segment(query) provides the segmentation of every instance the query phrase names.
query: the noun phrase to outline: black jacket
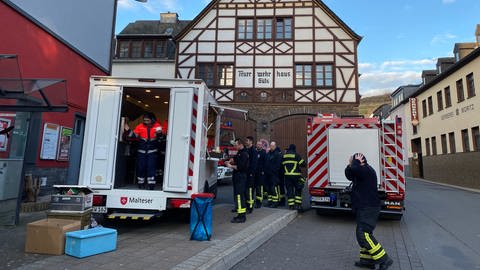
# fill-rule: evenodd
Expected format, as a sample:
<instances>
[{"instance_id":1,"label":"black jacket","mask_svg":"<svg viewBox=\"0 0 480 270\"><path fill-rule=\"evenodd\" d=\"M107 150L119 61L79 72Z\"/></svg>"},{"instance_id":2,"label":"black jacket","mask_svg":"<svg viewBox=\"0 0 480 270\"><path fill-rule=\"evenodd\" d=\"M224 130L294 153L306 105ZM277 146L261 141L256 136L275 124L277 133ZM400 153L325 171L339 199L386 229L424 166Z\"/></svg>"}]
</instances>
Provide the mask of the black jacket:
<instances>
[{"instance_id":1,"label":"black jacket","mask_svg":"<svg viewBox=\"0 0 480 270\"><path fill-rule=\"evenodd\" d=\"M282 161L282 157L280 149L277 146L277 149L273 151L269 151L266 156L264 170L266 174L270 174L271 175L276 174L278 175L280 171Z\"/></svg>"},{"instance_id":2,"label":"black jacket","mask_svg":"<svg viewBox=\"0 0 480 270\"><path fill-rule=\"evenodd\" d=\"M253 175L256 171L257 166L258 162L258 156L256 148L253 146L249 148L246 148L249 156L249 166L248 173L249 175Z\"/></svg>"},{"instance_id":3,"label":"black jacket","mask_svg":"<svg viewBox=\"0 0 480 270\"><path fill-rule=\"evenodd\" d=\"M378 195L377 182L377 177L374 169L367 163L361 167L359 160L354 159L351 165L348 165L345 170L345 175L347 179L353 182L351 197L352 201L352 208L379 207L380 205L380 200Z\"/></svg>"},{"instance_id":4,"label":"black jacket","mask_svg":"<svg viewBox=\"0 0 480 270\"><path fill-rule=\"evenodd\" d=\"M249 167L249 157L248 152L246 148L242 148L244 149L238 151L234 158L235 166L236 164L237 168L238 169L234 170L234 173L248 173Z\"/></svg>"},{"instance_id":5,"label":"black jacket","mask_svg":"<svg viewBox=\"0 0 480 270\"><path fill-rule=\"evenodd\" d=\"M263 149L262 148L259 152L257 149L257 162L256 173L263 173L264 171L266 155L266 151Z\"/></svg>"}]
</instances>

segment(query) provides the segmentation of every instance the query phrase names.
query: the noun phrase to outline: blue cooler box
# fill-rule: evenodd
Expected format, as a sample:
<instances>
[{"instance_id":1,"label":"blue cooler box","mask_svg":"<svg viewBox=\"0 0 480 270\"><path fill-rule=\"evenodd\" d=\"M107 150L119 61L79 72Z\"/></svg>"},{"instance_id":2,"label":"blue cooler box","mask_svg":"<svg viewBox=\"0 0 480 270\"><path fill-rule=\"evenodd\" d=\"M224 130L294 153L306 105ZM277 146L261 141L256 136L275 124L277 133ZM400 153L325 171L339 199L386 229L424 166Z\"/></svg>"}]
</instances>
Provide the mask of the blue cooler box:
<instances>
[{"instance_id":1,"label":"blue cooler box","mask_svg":"<svg viewBox=\"0 0 480 270\"><path fill-rule=\"evenodd\" d=\"M76 257L81 258L115 250L116 249L117 231L114 229L100 227L90 229L77 231L75 231L66 233L65 254Z\"/></svg>"}]
</instances>

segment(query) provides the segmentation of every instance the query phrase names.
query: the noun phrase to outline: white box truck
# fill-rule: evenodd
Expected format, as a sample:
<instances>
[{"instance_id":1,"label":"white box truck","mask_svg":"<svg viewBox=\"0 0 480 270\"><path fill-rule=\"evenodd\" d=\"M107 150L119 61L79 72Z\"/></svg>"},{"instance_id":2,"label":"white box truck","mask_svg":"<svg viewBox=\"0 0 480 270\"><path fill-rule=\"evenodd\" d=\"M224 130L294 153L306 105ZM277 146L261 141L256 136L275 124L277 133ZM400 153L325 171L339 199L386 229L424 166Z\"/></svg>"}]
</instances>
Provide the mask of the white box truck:
<instances>
[{"instance_id":1,"label":"white box truck","mask_svg":"<svg viewBox=\"0 0 480 270\"><path fill-rule=\"evenodd\" d=\"M213 138L216 149L219 142L220 122L222 114L226 109L241 114L246 119L247 111L219 106L202 80L149 79L120 78L95 76L90 78L90 89L84 141L80 171L79 185L88 186L94 191L93 202L93 212L103 214L109 218L132 219L148 219L170 208L190 208L191 194L207 192L216 193L218 159L210 157L207 142ZM156 187L152 190L139 189L135 179L135 157L134 144L123 139L123 123L127 122L133 127L142 121L142 116L145 111L153 112L163 125L166 136L166 149L164 149L164 164L160 164Z\"/></svg>"}]
</instances>

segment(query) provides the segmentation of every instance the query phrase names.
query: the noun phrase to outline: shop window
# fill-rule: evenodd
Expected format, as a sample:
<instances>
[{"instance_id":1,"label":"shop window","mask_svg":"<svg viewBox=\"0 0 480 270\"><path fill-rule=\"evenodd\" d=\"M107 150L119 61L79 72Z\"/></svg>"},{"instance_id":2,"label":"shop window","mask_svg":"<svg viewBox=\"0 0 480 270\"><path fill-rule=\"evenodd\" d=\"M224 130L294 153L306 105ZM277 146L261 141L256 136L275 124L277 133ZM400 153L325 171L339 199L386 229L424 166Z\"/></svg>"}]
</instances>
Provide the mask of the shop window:
<instances>
[{"instance_id":1,"label":"shop window","mask_svg":"<svg viewBox=\"0 0 480 270\"><path fill-rule=\"evenodd\" d=\"M446 87L444 90L445 98L445 108L451 107L452 105L451 98L450 87Z\"/></svg>"},{"instance_id":2,"label":"shop window","mask_svg":"<svg viewBox=\"0 0 480 270\"><path fill-rule=\"evenodd\" d=\"M480 151L480 136L479 127L474 127L473 129L472 127L472 131L473 147L473 151Z\"/></svg>"},{"instance_id":3,"label":"shop window","mask_svg":"<svg viewBox=\"0 0 480 270\"><path fill-rule=\"evenodd\" d=\"M465 152L469 152L470 150L469 142L469 138L468 129L463 129L461 132L462 137L462 141L463 151Z\"/></svg>"},{"instance_id":4,"label":"shop window","mask_svg":"<svg viewBox=\"0 0 480 270\"><path fill-rule=\"evenodd\" d=\"M459 103L465 100L464 92L463 85L463 80L461 79L456 82L457 96L457 102Z\"/></svg>"},{"instance_id":5,"label":"shop window","mask_svg":"<svg viewBox=\"0 0 480 270\"><path fill-rule=\"evenodd\" d=\"M437 94L437 101L438 111L442 111L443 109L443 100L442 91L438 91Z\"/></svg>"},{"instance_id":6,"label":"shop window","mask_svg":"<svg viewBox=\"0 0 480 270\"><path fill-rule=\"evenodd\" d=\"M450 149L450 153L452 153L452 154L456 153L456 146L454 132L450 132L452 133L449 133L449 139Z\"/></svg>"},{"instance_id":7,"label":"shop window","mask_svg":"<svg viewBox=\"0 0 480 270\"><path fill-rule=\"evenodd\" d=\"M441 137L442 153L442 154L446 154L448 153L447 146L447 139L446 134L442 134Z\"/></svg>"},{"instance_id":8,"label":"shop window","mask_svg":"<svg viewBox=\"0 0 480 270\"><path fill-rule=\"evenodd\" d=\"M474 82L473 73L471 73L466 77L467 89L467 97L470 98L475 96L475 87Z\"/></svg>"}]
</instances>

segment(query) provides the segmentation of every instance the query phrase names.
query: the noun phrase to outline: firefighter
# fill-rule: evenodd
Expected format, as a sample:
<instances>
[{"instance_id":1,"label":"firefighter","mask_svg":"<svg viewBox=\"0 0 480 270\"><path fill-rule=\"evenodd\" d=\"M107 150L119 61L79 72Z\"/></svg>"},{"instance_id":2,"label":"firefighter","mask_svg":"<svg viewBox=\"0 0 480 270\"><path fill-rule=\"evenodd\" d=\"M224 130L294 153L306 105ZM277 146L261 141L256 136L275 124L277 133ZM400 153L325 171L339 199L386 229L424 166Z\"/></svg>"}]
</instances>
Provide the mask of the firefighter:
<instances>
[{"instance_id":1,"label":"firefighter","mask_svg":"<svg viewBox=\"0 0 480 270\"><path fill-rule=\"evenodd\" d=\"M278 207L280 197L279 182L279 171L281 166L282 158L281 153L279 149L276 144L273 140L270 144L270 147L265 159L264 169L265 175L265 185L267 190L269 207L275 208Z\"/></svg>"},{"instance_id":2,"label":"firefighter","mask_svg":"<svg viewBox=\"0 0 480 270\"><path fill-rule=\"evenodd\" d=\"M261 208L263 201L264 195L265 189L264 191L265 180L264 165L266 156L266 152L261 141L258 141L256 145L257 157L257 165L255 175L255 182L254 182L256 198L255 196L255 208Z\"/></svg>"},{"instance_id":3,"label":"firefighter","mask_svg":"<svg viewBox=\"0 0 480 270\"><path fill-rule=\"evenodd\" d=\"M357 241L360 247L360 260L355 262L355 266L374 269L376 264L380 265L379 269L384 270L388 268L393 264L393 260L389 257L383 247L378 242L373 235L380 212L380 199L378 195L377 184L377 178L375 170L367 163L367 160L362 153L357 153L349 158L349 163L345 170L345 175L353 184L351 193L352 209L356 216L356 235Z\"/></svg>"},{"instance_id":4,"label":"firefighter","mask_svg":"<svg viewBox=\"0 0 480 270\"><path fill-rule=\"evenodd\" d=\"M282 162L288 201L288 206L290 210L296 209L301 210L302 200L301 194L303 186L303 184L301 180L302 178L300 167L305 166L305 162L297 152L296 154L296 147L294 144L290 144L285 154L283 155Z\"/></svg>"},{"instance_id":5,"label":"firefighter","mask_svg":"<svg viewBox=\"0 0 480 270\"><path fill-rule=\"evenodd\" d=\"M255 174L257 166L258 158L256 149L253 144L254 140L252 136L247 136L246 139L246 146L245 144L249 157L249 169L247 175L246 198L247 209L247 213L252 213L255 201L254 194L254 190Z\"/></svg>"},{"instance_id":6,"label":"firefighter","mask_svg":"<svg viewBox=\"0 0 480 270\"><path fill-rule=\"evenodd\" d=\"M156 121L154 114L146 111L143 116L143 123L137 125L133 131L130 128L128 124L124 125L125 132L123 133L129 138L137 138L138 140L137 158L136 167L136 174L138 185L140 189L144 188L145 180L147 180L149 190L153 190L155 187L156 181L155 177L157 164L158 153L158 142L163 137L162 128Z\"/></svg>"},{"instance_id":7,"label":"firefighter","mask_svg":"<svg viewBox=\"0 0 480 270\"><path fill-rule=\"evenodd\" d=\"M233 179L232 177L233 184L235 203L236 208L237 216L230 221L233 223L244 223L246 220L246 212L247 212L245 195L246 191L247 176L249 163L249 158L247 150L244 145L244 141L242 139L238 138L235 143L235 146L238 151L234 158L227 161L225 163L226 166L233 169Z\"/></svg>"}]
</instances>

